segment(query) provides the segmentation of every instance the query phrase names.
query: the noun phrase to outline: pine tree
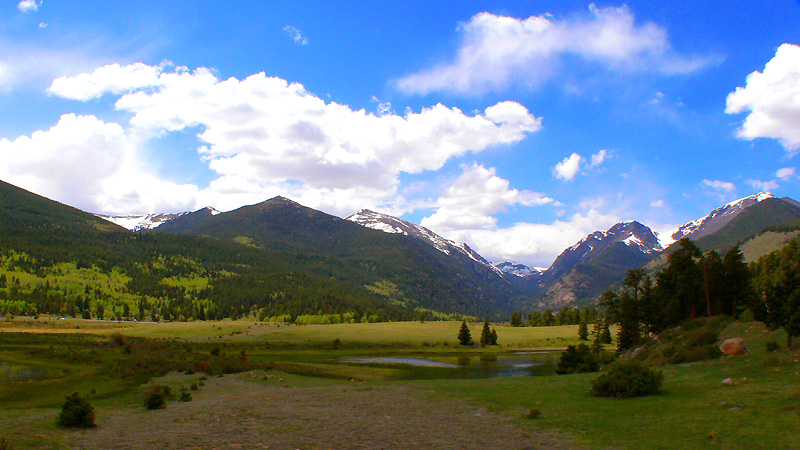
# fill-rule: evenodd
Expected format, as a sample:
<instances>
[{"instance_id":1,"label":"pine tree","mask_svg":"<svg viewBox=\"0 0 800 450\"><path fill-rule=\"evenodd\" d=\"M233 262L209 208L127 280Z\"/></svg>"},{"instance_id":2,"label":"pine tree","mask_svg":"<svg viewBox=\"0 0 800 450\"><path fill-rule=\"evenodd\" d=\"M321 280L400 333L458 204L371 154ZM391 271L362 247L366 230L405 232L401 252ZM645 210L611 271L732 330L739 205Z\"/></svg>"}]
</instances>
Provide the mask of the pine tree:
<instances>
[{"instance_id":1,"label":"pine tree","mask_svg":"<svg viewBox=\"0 0 800 450\"><path fill-rule=\"evenodd\" d=\"M602 330L603 326L602 324L603 320L601 319L595 322L591 333L594 335L592 342L591 350L595 353L599 355L600 351L601 353L603 343L601 341Z\"/></svg>"},{"instance_id":2,"label":"pine tree","mask_svg":"<svg viewBox=\"0 0 800 450\"><path fill-rule=\"evenodd\" d=\"M490 345L491 343L491 332L489 326L488 320L484 320L483 326L480 338L480 345L483 346Z\"/></svg>"},{"instance_id":3,"label":"pine tree","mask_svg":"<svg viewBox=\"0 0 800 450\"><path fill-rule=\"evenodd\" d=\"M492 328L491 335L491 341L490 345L498 345L498 337L496 329Z\"/></svg>"},{"instance_id":4,"label":"pine tree","mask_svg":"<svg viewBox=\"0 0 800 450\"><path fill-rule=\"evenodd\" d=\"M602 320L602 327L600 335L600 342L604 344L612 344L612 337L610 331L609 323L607 319Z\"/></svg>"},{"instance_id":5,"label":"pine tree","mask_svg":"<svg viewBox=\"0 0 800 450\"><path fill-rule=\"evenodd\" d=\"M472 340L470 331L466 323L466 321L462 321L462 323L458 333L458 340L460 345L472 345Z\"/></svg>"},{"instance_id":6,"label":"pine tree","mask_svg":"<svg viewBox=\"0 0 800 450\"><path fill-rule=\"evenodd\" d=\"M584 319L579 322L578 333L579 340L584 340L584 341L588 340L588 326Z\"/></svg>"}]
</instances>

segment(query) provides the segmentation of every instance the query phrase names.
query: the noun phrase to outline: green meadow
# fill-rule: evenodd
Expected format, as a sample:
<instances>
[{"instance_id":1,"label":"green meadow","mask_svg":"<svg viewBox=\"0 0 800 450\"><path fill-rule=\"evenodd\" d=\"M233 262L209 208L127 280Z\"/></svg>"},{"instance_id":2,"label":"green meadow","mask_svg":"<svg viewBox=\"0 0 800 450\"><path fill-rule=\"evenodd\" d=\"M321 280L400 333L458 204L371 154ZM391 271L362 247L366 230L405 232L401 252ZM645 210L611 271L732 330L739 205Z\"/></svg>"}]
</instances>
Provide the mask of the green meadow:
<instances>
[{"instance_id":1,"label":"green meadow","mask_svg":"<svg viewBox=\"0 0 800 450\"><path fill-rule=\"evenodd\" d=\"M767 352L767 341L785 342L783 331L770 331L759 323L732 323L719 337L744 336L750 351L743 355L702 362L663 366L664 384L658 396L622 400L592 397L586 393L596 374L558 375L538 370L536 376L497 378L487 377L487 372L466 372L447 367L415 367L404 364L355 363L341 360L362 357L411 357L449 364L464 361L492 360L517 353L562 349L577 342L577 326L547 327L510 327L495 323L501 345L483 348L458 346L456 336L460 322L417 322L302 325L248 321L144 323L20 317L0 322L0 436L12 448L100 448L111 433L120 437L120 448L160 448L151 431L168 417L173 430L168 439L173 448L237 445L257 449L256 442L273 442L277 448L312 448L313 436L321 432L332 439L326 448L341 448L335 429L363 428L362 409L394 412L410 425L420 419L419 432L431 442L450 439L454 448L482 428L508 430L504 439L486 441L497 448L523 448L531 442L551 448L670 448L701 449L798 448L796 437L800 399L800 350ZM66 396L75 391L88 398L97 411L97 428L76 431L58 428L54 421ZM195 423L205 414L215 414L236 431L237 442L220 441ZM145 392L154 381L173 388L165 411L147 411L141 403ZM379 424L366 439L395 439L392 429ZM275 402L254 402L259 398L280 399L295 409L280 415ZM459 422L460 411L481 422L475 429ZM192 402L178 402L179 392L191 392ZM481 323L470 326L473 340L480 336ZM301 425L312 420L320 421L317 428ZM539 411L537 418L527 418L530 409ZM728 387L721 382L728 377L734 383Z\"/></svg>"}]
</instances>

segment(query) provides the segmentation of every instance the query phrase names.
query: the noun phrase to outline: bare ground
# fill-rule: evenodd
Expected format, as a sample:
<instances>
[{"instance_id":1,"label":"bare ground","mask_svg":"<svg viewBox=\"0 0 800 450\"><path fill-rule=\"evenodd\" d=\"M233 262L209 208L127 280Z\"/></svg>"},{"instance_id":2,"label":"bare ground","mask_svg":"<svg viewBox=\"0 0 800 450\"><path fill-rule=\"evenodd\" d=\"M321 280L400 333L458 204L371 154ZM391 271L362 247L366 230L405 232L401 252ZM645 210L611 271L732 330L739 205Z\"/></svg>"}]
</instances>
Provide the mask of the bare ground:
<instances>
[{"instance_id":1,"label":"bare ground","mask_svg":"<svg viewBox=\"0 0 800 450\"><path fill-rule=\"evenodd\" d=\"M84 431L64 432L66 448L83 449L553 449L577 448L563 439L529 428L515 420L457 400L436 398L432 393L406 386L353 384L319 387L290 387L246 380L236 376L209 379L201 392L195 392L194 401L184 403L170 402L165 410L147 411L141 406L101 413L98 428Z\"/></svg>"}]
</instances>

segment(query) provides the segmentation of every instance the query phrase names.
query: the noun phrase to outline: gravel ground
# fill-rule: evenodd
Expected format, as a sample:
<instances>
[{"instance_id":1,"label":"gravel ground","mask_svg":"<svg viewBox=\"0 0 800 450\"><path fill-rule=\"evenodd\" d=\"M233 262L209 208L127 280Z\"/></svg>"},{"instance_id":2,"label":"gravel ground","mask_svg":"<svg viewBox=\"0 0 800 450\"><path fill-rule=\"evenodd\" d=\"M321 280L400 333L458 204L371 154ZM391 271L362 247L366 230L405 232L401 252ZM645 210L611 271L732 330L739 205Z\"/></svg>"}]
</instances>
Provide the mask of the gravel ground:
<instances>
[{"instance_id":1,"label":"gravel ground","mask_svg":"<svg viewBox=\"0 0 800 450\"><path fill-rule=\"evenodd\" d=\"M529 429L509 418L457 400L436 398L432 393L405 386L360 384L319 387L294 387L246 380L236 376L209 379L191 403L171 402L165 410L146 411L141 407L105 412L96 429L68 433L66 447L77 449L393 449L573 449L571 443L545 433Z\"/></svg>"}]
</instances>

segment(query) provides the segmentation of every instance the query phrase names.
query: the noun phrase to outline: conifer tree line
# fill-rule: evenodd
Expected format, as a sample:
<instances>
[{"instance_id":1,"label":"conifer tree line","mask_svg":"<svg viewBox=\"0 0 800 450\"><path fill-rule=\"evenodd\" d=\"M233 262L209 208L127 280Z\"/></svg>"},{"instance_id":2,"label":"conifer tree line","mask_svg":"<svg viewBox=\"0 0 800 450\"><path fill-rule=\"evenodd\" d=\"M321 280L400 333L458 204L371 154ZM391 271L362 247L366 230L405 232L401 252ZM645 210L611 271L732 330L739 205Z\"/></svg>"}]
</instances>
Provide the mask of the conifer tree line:
<instances>
[{"instance_id":1,"label":"conifer tree line","mask_svg":"<svg viewBox=\"0 0 800 450\"><path fill-rule=\"evenodd\" d=\"M525 315L520 311L514 311L509 322L510 326L530 326L535 327L546 326L577 325L584 321L586 324L594 323L600 318L601 314L595 306L585 306L581 308L566 305L556 312L549 308L542 311L535 311Z\"/></svg>"},{"instance_id":2,"label":"conifer tree line","mask_svg":"<svg viewBox=\"0 0 800 450\"><path fill-rule=\"evenodd\" d=\"M642 338L679 325L688 320L723 315L735 318L743 317L762 321L774 327L785 327L791 347L791 335L800 335L800 241L794 240L783 248L768 255L748 266L738 246L733 247L722 256L716 251L702 252L690 239L679 240L677 249L669 255L667 265L652 277L642 269L628 270L621 291L606 291L597 302L605 311L610 323L619 325L617 340L618 351L639 347Z\"/></svg>"}]
</instances>

